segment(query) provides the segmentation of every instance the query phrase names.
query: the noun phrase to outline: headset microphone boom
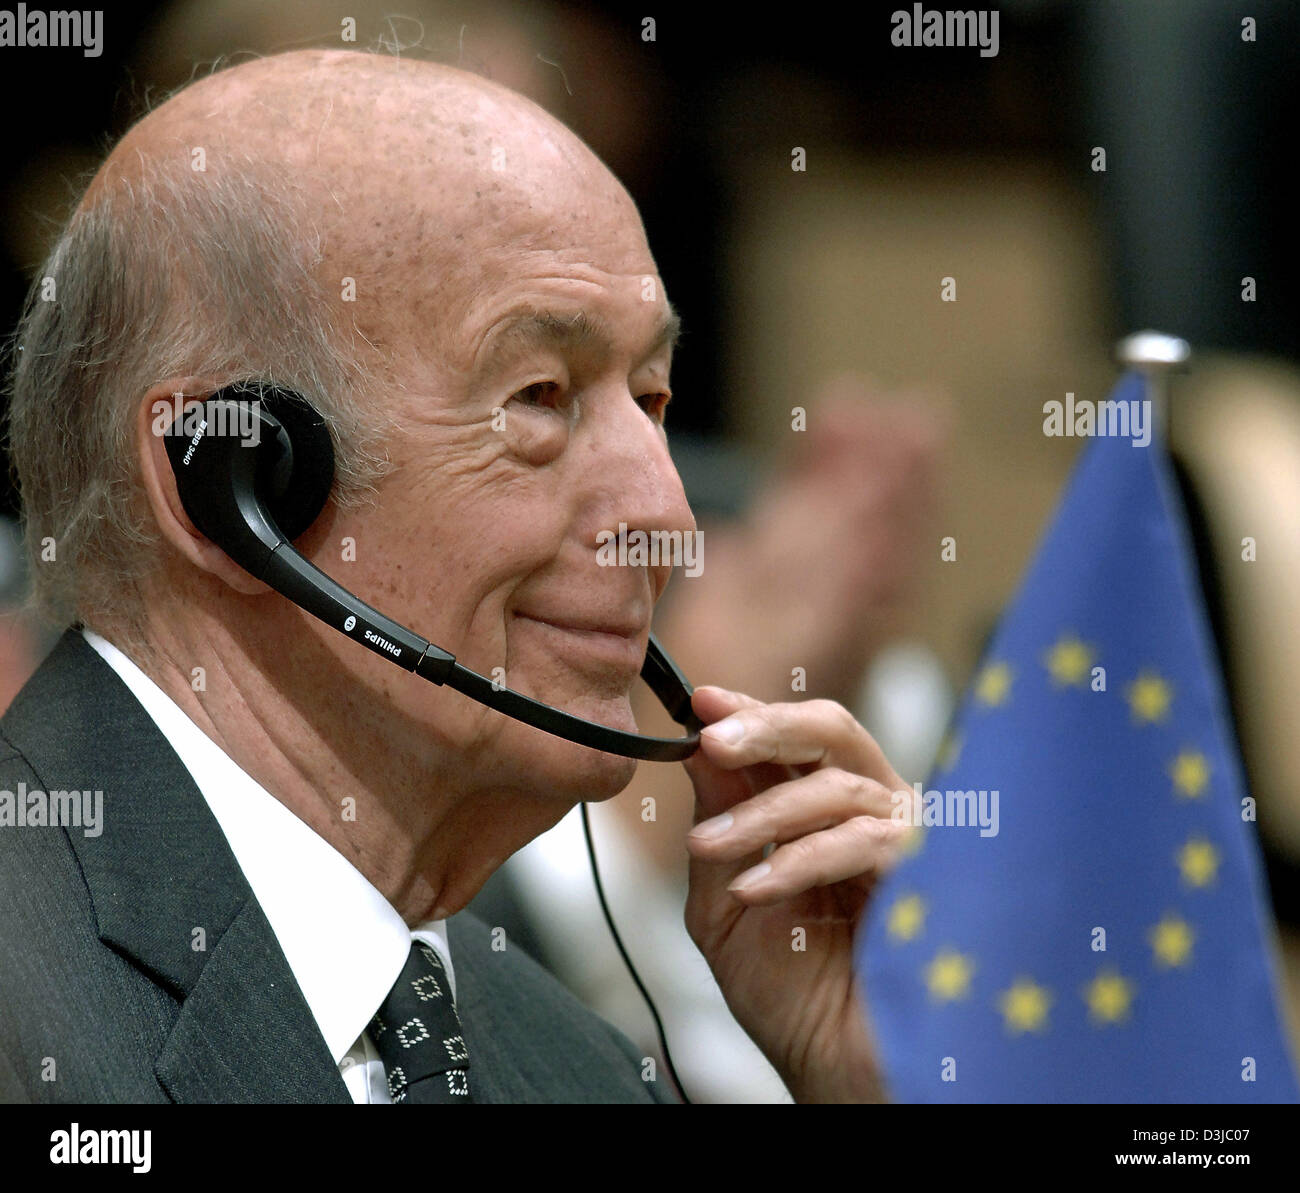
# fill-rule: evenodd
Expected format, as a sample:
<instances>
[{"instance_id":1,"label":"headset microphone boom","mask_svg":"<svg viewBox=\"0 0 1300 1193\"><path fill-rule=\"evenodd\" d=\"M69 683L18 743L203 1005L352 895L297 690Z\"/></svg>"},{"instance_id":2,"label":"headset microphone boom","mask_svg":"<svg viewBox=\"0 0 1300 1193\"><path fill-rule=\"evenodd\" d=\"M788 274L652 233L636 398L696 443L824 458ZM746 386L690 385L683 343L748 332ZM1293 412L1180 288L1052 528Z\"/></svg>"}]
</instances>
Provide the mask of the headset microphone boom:
<instances>
[{"instance_id":1,"label":"headset microphone boom","mask_svg":"<svg viewBox=\"0 0 1300 1193\"><path fill-rule=\"evenodd\" d=\"M244 382L221 389L203 403L196 427L193 406L163 436L182 504L196 528L244 569L298 606L382 657L434 683L446 685L517 720L576 743L626 757L655 761L681 761L698 750L700 723L691 710L691 686L651 633L641 674L674 721L686 729L686 737L663 738L617 730L564 712L497 684L458 663L454 656L369 606L308 561L291 544L322 512L334 475L333 445L324 419L304 397L289 390L258 382Z\"/></svg>"}]
</instances>

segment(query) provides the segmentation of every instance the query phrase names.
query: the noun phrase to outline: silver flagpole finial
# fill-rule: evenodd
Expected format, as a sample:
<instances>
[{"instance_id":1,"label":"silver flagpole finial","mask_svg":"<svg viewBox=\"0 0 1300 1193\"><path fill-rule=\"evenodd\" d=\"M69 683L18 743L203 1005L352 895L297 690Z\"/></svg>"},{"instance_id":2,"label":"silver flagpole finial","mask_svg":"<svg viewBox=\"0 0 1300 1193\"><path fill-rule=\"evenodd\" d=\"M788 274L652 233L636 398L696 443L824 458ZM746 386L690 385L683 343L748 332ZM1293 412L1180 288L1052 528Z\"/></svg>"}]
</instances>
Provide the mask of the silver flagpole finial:
<instances>
[{"instance_id":1,"label":"silver flagpole finial","mask_svg":"<svg viewBox=\"0 0 1300 1193\"><path fill-rule=\"evenodd\" d=\"M1126 367L1154 371L1177 367L1186 363L1191 355L1190 347L1186 340L1176 336L1149 330L1145 330L1130 335L1119 341L1116 350L1117 361Z\"/></svg>"},{"instance_id":2,"label":"silver flagpole finial","mask_svg":"<svg viewBox=\"0 0 1300 1193\"><path fill-rule=\"evenodd\" d=\"M1170 447L1171 416L1168 381L1170 373L1186 366L1192 352L1187 341L1177 336L1145 329L1121 339L1115 349L1116 360L1124 368L1138 371L1145 376L1152 404L1152 411L1163 434L1166 447Z\"/></svg>"}]
</instances>

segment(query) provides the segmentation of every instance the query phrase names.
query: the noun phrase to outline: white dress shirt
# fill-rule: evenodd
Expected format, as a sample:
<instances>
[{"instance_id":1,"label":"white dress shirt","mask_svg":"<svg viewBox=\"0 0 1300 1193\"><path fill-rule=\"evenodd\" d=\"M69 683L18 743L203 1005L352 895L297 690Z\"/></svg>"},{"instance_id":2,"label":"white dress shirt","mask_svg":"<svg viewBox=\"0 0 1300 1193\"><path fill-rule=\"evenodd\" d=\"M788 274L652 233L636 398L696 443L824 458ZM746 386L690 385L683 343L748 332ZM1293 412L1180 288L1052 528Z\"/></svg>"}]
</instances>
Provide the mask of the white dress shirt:
<instances>
[{"instance_id":1,"label":"white dress shirt","mask_svg":"<svg viewBox=\"0 0 1300 1193\"><path fill-rule=\"evenodd\" d=\"M355 1103L391 1103L384 1069L366 1029L406 964L413 941L421 941L437 951L447 971L455 999L456 985L444 920L431 920L411 930L387 900L348 860L240 768L162 690L116 647L91 630L83 635L141 703L191 775L210 808L271 927Z\"/></svg>"}]
</instances>

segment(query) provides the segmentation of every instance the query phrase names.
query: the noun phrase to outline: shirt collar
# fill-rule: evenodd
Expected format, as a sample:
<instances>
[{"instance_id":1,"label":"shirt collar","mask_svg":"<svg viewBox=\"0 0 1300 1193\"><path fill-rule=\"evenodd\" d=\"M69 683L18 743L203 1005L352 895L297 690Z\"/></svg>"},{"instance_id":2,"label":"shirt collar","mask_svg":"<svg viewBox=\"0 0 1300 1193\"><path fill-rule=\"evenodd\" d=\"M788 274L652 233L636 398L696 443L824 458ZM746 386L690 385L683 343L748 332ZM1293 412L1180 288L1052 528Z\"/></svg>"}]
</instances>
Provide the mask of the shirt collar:
<instances>
[{"instance_id":1,"label":"shirt collar","mask_svg":"<svg viewBox=\"0 0 1300 1193\"><path fill-rule=\"evenodd\" d=\"M179 756L208 804L273 931L336 1063L340 1062L362 1034L401 973L415 938L437 948L447 969L455 999L456 987L444 920L429 920L411 930L379 891L348 860L238 766L136 664L103 637L86 628L85 639L126 684Z\"/></svg>"}]
</instances>

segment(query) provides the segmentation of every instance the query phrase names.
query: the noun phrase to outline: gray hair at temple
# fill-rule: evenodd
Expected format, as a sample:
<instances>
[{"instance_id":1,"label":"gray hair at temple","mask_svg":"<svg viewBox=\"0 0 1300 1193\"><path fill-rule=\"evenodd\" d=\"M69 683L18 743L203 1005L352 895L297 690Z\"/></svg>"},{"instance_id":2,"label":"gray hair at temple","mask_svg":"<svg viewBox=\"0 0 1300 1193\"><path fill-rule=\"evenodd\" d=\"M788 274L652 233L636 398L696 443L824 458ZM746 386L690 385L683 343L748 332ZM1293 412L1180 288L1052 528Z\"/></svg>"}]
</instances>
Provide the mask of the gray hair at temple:
<instances>
[{"instance_id":1,"label":"gray hair at temple","mask_svg":"<svg viewBox=\"0 0 1300 1193\"><path fill-rule=\"evenodd\" d=\"M331 315L331 301L314 269L321 259L319 234L295 187L246 158L224 159L221 170L197 171L179 154L173 163L103 187L93 203L74 212L34 281L13 341L7 440L22 502L34 605L51 620L115 625L120 635L144 648L141 579L156 566L160 544L147 511L134 444L138 405L149 388L170 376L198 376L224 384L258 377L308 395L330 424L336 451L335 501L347 508L365 500L386 468L381 445L391 429L386 414L359 396L366 369Z\"/></svg>"}]
</instances>

